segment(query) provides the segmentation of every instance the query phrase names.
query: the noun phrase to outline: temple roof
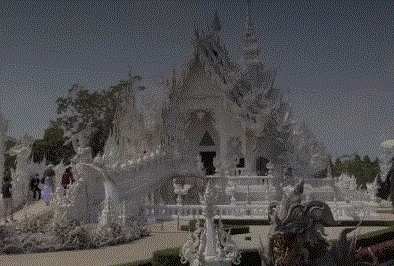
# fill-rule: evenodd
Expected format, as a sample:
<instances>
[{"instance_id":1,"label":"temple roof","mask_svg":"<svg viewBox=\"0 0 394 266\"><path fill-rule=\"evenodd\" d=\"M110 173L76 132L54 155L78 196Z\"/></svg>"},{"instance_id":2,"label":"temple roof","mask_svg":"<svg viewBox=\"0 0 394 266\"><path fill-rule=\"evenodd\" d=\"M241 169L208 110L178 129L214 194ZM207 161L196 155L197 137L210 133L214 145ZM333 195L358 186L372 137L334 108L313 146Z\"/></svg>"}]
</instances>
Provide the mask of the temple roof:
<instances>
[{"instance_id":1,"label":"temple roof","mask_svg":"<svg viewBox=\"0 0 394 266\"><path fill-rule=\"evenodd\" d=\"M205 30L195 29L194 50L187 63L183 65L183 69L178 75L174 75L174 79L170 87L170 94L174 96L180 93L184 94L184 89L192 89L190 88L185 88L187 82L189 82L193 79L197 79L196 75L208 77L208 79L212 86L206 86L205 89L215 87L220 94L228 95L233 87L238 75L238 70L235 64L232 63L227 50L220 40L221 24L217 13L216 11L211 25ZM216 92L200 92L204 94L211 94Z\"/></svg>"},{"instance_id":2,"label":"temple roof","mask_svg":"<svg viewBox=\"0 0 394 266\"><path fill-rule=\"evenodd\" d=\"M244 60L238 65L233 63L230 58L227 49L221 42L220 38L221 24L216 10L211 25L204 31L195 28L194 51L180 74L174 75L170 91L172 96L181 97L185 95L192 95L204 97L205 95L220 94L228 97L225 97L233 108L243 119L247 121L251 128L259 128L263 127L267 119L275 115L275 119L285 119L285 115L290 112L286 107L286 112L282 112L283 107L282 96L279 90L272 87L276 76L276 70L265 69L258 58L259 50L254 33L253 25L250 18L250 6L248 6L248 13L246 17L245 28ZM190 86L193 82L201 86L194 85ZM285 124L291 120L283 121ZM203 91L207 89L215 91Z\"/></svg>"}]
</instances>

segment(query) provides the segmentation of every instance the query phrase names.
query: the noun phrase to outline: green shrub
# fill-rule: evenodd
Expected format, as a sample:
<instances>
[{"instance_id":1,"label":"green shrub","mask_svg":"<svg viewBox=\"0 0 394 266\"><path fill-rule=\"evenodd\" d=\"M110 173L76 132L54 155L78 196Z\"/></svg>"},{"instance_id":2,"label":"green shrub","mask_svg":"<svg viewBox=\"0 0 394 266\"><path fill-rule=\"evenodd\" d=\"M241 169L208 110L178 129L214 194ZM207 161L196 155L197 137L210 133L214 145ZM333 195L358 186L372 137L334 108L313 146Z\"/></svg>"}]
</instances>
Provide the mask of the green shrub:
<instances>
[{"instance_id":1,"label":"green shrub","mask_svg":"<svg viewBox=\"0 0 394 266\"><path fill-rule=\"evenodd\" d=\"M151 261L145 261L123 264L117 266L183 266L187 266L190 264L181 264L180 259L180 248L174 248L170 249L167 249L154 252L153 257ZM241 262L239 266L261 266L261 259L259 254L257 250L241 250Z\"/></svg>"},{"instance_id":2,"label":"green shrub","mask_svg":"<svg viewBox=\"0 0 394 266\"><path fill-rule=\"evenodd\" d=\"M180 252L180 248L170 248L172 249L167 249L154 252L152 260L152 266L183 266L186 264L181 264L180 259L182 258L179 256Z\"/></svg>"}]
</instances>

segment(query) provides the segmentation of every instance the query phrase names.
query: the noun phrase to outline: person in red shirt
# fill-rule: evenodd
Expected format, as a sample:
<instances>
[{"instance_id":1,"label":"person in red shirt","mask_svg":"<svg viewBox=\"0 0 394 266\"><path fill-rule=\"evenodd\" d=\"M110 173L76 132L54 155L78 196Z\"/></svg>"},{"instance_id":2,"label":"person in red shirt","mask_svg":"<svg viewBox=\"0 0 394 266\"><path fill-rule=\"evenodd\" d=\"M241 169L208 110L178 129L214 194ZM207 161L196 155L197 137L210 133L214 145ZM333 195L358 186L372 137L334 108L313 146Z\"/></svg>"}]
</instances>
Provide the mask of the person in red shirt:
<instances>
[{"instance_id":1,"label":"person in red shirt","mask_svg":"<svg viewBox=\"0 0 394 266\"><path fill-rule=\"evenodd\" d=\"M74 182L73 173L72 175L71 168L72 170L71 166L67 168L66 168L65 172L62 177L62 181L61 183L65 190L66 189L67 189L71 183L72 184Z\"/></svg>"}]
</instances>

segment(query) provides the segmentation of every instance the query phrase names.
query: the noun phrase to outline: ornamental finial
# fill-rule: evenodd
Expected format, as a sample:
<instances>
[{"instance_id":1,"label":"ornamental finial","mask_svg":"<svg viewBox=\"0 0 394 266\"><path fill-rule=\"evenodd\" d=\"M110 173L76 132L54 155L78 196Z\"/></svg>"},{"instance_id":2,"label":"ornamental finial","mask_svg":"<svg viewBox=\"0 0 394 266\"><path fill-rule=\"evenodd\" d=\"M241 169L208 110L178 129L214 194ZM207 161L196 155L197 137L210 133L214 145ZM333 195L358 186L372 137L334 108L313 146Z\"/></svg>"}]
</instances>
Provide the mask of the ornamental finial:
<instances>
[{"instance_id":1,"label":"ornamental finial","mask_svg":"<svg viewBox=\"0 0 394 266\"><path fill-rule=\"evenodd\" d=\"M219 32L221 29L221 25L217 10L215 10L214 18L212 22L212 30L216 32Z\"/></svg>"}]
</instances>

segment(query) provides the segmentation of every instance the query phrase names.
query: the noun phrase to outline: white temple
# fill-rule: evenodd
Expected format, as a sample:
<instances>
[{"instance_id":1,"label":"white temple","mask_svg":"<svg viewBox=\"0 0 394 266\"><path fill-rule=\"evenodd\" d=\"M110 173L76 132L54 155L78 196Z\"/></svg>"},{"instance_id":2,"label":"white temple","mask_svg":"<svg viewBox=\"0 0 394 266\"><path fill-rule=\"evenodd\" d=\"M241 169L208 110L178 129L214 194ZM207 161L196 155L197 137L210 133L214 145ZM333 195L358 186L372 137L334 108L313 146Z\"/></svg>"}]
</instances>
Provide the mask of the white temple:
<instances>
[{"instance_id":1,"label":"white temple","mask_svg":"<svg viewBox=\"0 0 394 266\"><path fill-rule=\"evenodd\" d=\"M122 163L139 159L159 148L167 154L195 161L197 157L202 159L206 174L211 175L218 172L218 168L228 171L233 170L254 175L265 175L268 170L265 165L270 161L275 164L275 171L281 175L285 169L291 168L294 174L310 176L326 168L329 156L322 146L304 124L297 132L289 104L284 101L280 90L273 86L278 71L265 68L259 58L260 51L248 8L245 24L243 52L243 57L238 64L231 60L225 47L221 42L221 23L216 12L212 24L205 30L195 30L194 51L189 57L180 73L175 73L163 82L169 97L160 111L155 126L147 128L144 118L135 106L135 92L131 91L130 96L124 103L123 108L118 113L113 132L107 143L105 150L105 159Z\"/></svg>"}]
</instances>

